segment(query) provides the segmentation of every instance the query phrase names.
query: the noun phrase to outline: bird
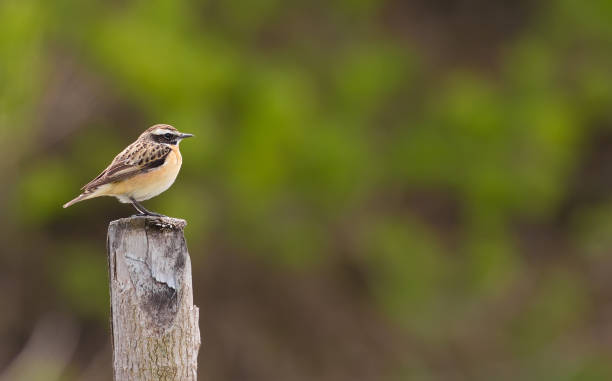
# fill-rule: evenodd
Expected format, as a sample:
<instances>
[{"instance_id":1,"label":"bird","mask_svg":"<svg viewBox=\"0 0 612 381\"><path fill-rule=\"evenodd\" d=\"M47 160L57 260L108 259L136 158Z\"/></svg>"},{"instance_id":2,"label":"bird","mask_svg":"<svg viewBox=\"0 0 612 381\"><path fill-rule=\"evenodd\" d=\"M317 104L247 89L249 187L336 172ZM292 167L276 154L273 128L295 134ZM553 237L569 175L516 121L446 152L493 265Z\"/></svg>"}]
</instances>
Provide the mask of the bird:
<instances>
[{"instance_id":1,"label":"bird","mask_svg":"<svg viewBox=\"0 0 612 381\"><path fill-rule=\"evenodd\" d=\"M182 140L194 136L193 134L182 133L169 124L156 124L144 131L133 143L128 146L114 158L110 165L91 181L81 188L82 193L62 206L66 208L78 202L102 196L114 196L122 203L131 203L138 212L137 216L145 216L166 217L160 214L147 210L140 202L154 197L165 191L174 183L182 164L182 157L178 146Z\"/></svg>"}]
</instances>

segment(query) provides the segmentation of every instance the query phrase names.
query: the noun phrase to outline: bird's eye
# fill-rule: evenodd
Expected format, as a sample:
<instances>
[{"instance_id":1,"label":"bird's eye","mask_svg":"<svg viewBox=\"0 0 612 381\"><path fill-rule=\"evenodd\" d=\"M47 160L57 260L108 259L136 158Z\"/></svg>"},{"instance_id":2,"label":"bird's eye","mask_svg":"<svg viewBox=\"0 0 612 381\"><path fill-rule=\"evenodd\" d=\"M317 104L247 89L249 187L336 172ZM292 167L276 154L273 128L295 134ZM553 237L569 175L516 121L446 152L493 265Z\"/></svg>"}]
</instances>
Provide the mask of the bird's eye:
<instances>
[{"instance_id":1,"label":"bird's eye","mask_svg":"<svg viewBox=\"0 0 612 381\"><path fill-rule=\"evenodd\" d=\"M173 134L169 133L165 133L167 134L164 134L164 138L168 140L171 140L173 138Z\"/></svg>"}]
</instances>

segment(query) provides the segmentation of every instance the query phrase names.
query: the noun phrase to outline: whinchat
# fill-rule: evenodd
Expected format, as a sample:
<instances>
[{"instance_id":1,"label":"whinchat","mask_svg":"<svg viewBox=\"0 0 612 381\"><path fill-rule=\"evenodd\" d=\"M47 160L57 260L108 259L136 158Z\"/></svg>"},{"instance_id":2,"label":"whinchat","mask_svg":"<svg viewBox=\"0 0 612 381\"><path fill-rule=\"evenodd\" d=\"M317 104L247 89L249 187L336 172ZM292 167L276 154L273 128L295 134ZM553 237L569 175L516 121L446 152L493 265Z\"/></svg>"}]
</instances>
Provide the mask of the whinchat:
<instances>
[{"instance_id":1,"label":"whinchat","mask_svg":"<svg viewBox=\"0 0 612 381\"><path fill-rule=\"evenodd\" d=\"M194 135L181 133L175 128L166 124L158 124L149 128L139 136L137 140L131 144L115 157L109 166L93 180L81 188L82 192L79 196L62 206L66 208L80 201L102 196L113 196L123 203L132 203L140 215L157 216L163 215L149 211L139 203L156 196L167 190L174 183L182 163L182 158L179 148L180 141Z\"/></svg>"}]
</instances>

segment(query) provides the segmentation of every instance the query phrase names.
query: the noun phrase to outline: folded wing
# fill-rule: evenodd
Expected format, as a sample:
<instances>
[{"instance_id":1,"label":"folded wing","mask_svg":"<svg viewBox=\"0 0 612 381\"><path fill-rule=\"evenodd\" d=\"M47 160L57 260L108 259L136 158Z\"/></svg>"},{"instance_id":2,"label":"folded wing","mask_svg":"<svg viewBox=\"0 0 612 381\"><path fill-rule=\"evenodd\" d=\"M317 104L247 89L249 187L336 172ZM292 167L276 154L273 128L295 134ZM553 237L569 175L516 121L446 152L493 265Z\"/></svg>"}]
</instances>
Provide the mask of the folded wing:
<instances>
[{"instance_id":1,"label":"folded wing","mask_svg":"<svg viewBox=\"0 0 612 381\"><path fill-rule=\"evenodd\" d=\"M135 142L115 157L112 163L93 180L80 189L85 193L90 193L94 191L102 185L117 182L144 173L148 172L157 167L162 166L171 150L170 147L158 144L149 144L141 142Z\"/></svg>"}]
</instances>

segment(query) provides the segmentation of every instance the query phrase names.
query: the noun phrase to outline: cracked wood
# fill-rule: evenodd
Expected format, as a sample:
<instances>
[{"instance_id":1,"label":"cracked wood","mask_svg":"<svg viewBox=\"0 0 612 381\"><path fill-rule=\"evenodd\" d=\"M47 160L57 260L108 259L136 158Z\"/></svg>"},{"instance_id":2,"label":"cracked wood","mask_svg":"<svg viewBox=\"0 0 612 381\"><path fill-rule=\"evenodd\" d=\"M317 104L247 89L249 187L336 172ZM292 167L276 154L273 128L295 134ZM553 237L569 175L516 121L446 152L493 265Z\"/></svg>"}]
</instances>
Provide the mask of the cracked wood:
<instances>
[{"instance_id":1,"label":"cracked wood","mask_svg":"<svg viewBox=\"0 0 612 381\"><path fill-rule=\"evenodd\" d=\"M130 217L111 222L108 233L108 251L111 305L111 326L113 346L113 368L115 381L197 381L197 357L201 341L198 324L199 310L193 303L191 264L183 233L186 221L165 217Z\"/></svg>"}]
</instances>

